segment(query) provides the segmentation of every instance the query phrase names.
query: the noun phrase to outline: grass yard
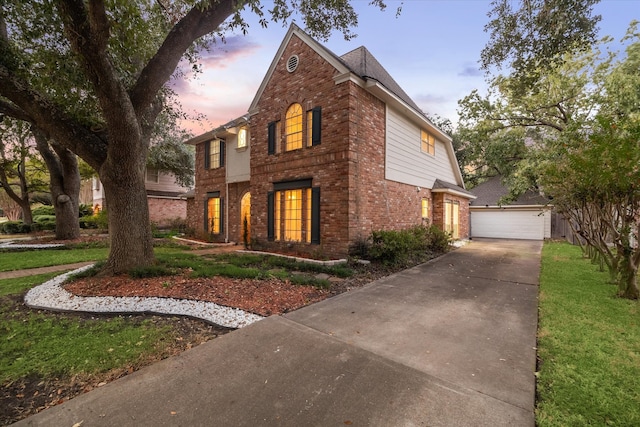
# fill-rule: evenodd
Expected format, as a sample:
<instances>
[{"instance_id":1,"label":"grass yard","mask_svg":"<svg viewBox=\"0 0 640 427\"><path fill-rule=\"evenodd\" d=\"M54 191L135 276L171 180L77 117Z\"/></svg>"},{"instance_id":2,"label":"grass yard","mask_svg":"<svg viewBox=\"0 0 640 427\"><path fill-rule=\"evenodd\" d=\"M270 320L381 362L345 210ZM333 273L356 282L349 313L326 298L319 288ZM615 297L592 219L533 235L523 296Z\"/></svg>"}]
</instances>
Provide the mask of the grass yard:
<instances>
[{"instance_id":1,"label":"grass yard","mask_svg":"<svg viewBox=\"0 0 640 427\"><path fill-rule=\"evenodd\" d=\"M109 249L105 247L100 248L66 249L45 249L25 251L17 251L15 250L2 252L0 258L0 271L9 271L73 263L106 259L108 254Z\"/></svg>"},{"instance_id":2,"label":"grass yard","mask_svg":"<svg viewBox=\"0 0 640 427\"><path fill-rule=\"evenodd\" d=\"M93 316L85 314L69 314L27 309L22 302L24 292L60 273L0 280L0 425L7 425L50 406L58 404L75 396L128 373L228 332L228 329L185 318L153 316Z\"/></svg>"},{"instance_id":3,"label":"grass yard","mask_svg":"<svg viewBox=\"0 0 640 427\"><path fill-rule=\"evenodd\" d=\"M545 243L543 251L540 284L538 351L540 362L537 390L538 396L536 419L538 426L561 426L607 425L624 426L640 425L640 304L636 301L625 300L616 297L616 287L607 283L608 273L599 271L588 259L583 258L579 248L565 243Z\"/></svg>"}]
</instances>

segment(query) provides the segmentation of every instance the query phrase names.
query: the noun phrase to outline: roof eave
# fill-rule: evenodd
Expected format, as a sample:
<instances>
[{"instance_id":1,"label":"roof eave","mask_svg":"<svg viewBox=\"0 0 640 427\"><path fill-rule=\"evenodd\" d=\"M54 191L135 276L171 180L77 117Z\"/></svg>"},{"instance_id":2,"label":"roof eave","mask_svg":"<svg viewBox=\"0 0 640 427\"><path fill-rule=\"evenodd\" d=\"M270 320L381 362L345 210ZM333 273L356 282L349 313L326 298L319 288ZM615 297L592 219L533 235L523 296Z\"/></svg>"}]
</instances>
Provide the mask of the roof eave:
<instances>
[{"instance_id":1,"label":"roof eave","mask_svg":"<svg viewBox=\"0 0 640 427\"><path fill-rule=\"evenodd\" d=\"M236 134L235 129L248 123L248 114L242 116L216 128L212 130L190 139L184 142L184 144L191 145L195 145L215 139L228 137L228 136Z\"/></svg>"},{"instance_id":2,"label":"roof eave","mask_svg":"<svg viewBox=\"0 0 640 427\"><path fill-rule=\"evenodd\" d=\"M470 208L473 209L508 209L512 210L519 209L533 209L531 208L540 209L551 209L555 206L550 204L545 205L539 204L534 205L490 205L492 206L486 205L471 205Z\"/></svg>"},{"instance_id":3,"label":"roof eave","mask_svg":"<svg viewBox=\"0 0 640 427\"><path fill-rule=\"evenodd\" d=\"M477 198L476 196L466 193L452 189L446 188L440 188L436 189L432 189L431 192L434 193L445 193L454 195L466 198L470 200L473 200Z\"/></svg>"}]
</instances>

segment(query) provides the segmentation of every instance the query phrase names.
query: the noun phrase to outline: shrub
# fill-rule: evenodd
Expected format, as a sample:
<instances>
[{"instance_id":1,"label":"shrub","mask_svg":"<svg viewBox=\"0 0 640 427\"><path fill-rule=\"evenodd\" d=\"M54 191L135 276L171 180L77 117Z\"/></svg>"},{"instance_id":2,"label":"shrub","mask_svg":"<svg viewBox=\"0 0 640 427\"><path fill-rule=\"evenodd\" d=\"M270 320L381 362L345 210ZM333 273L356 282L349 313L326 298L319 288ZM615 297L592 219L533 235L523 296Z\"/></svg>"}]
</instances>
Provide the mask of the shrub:
<instances>
[{"instance_id":1,"label":"shrub","mask_svg":"<svg viewBox=\"0 0 640 427\"><path fill-rule=\"evenodd\" d=\"M356 242L351 248L352 254L357 253L359 256L388 264L399 264L407 262L411 258L418 257L433 253L442 253L448 250L450 242L450 236L435 226L427 227L420 225L404 230L383 230L373 231L369 239Z\"/></svg>"},{"instance_id":2,"label":"shrub","mask_svg":"<svg viewBox=\"0 0 640 427\"><path fill-rule=\"evenodd\" d=\"M92 205L88 204L80 204L79 207L79 218L89 216L93 216L94 212Z\"/></svg>"},{"instance_id":3,"label":"shrub","mask_svg":"<svg viewBox=\"0 0 640 427\"><path fill-rule=\"evenodd\" d=\"M48 216L55 215L55 209L53 206L45 205L32 209L32 214L34 218L38 216Z\"/></svg>"},{"instance_id":4,"label":"shrub","mask_svg":"<svg viewBox=\"0 0 640 427\"><path fill-rule=\"evenodd\" d=\"M96 229L98 228L97 219L95 216L84 216L79 218L79 222L80 228L85 229Z\"/></svg>"},{"instance_id":5,"label":"shrub","mask_svg":"<svg viewBox=\"0 0 640 427\"><path fill-rule=\"evenodd\" d=\"M108 216L107 212L104 208L93 217L97 219L96 220L97 228L107 230L108 228Z\"/></svg>"},{"instance_id":6,"label":"shrub","mask_svg":"<svg viewBox=\"0 0 640 427\"><path fill-rule=\"evenodd\" d=\"M34 223L32 226L32 231L51 230L55 230L56 226L56 219L55 215L38 215L33 217ZM34 228L33 225L37 225Z\"/></svg>"},{"instance_id":7,"label":"shrub","mask_svg":"<svg viewBox=\"0 0 640 427\"><path fill-rule=\"evenodd\" d=\"M452 240L450 234L440 229L439 227L433 225L428 228L429 232L430 240L428 245L428 249L433 252L439 253L443 253L449 251Z\"/></svg>"},{"instance_id":8,"label":"shrub","mask_svg":"<svg viewBox=\"0 0 640 427\"><path fill-rule=\"evenodd\" d=\"M186 219L177 217L170 220L168 225L169 225L170 230L175 231L175 232L184 234L186 232L187 228L187 223Z\"/></svg>"},{"instance_id":9,"label":"shrub","mask_svg":"<svg viewBox=\"0 0 640 427\"><path fill-rule=\"evenodd\" d=\"M31 226L26 224L22 221L7 221L2 224L2 233L7 234L18 234L29 233L31 230Z\"/></svg>"}]
</instances>

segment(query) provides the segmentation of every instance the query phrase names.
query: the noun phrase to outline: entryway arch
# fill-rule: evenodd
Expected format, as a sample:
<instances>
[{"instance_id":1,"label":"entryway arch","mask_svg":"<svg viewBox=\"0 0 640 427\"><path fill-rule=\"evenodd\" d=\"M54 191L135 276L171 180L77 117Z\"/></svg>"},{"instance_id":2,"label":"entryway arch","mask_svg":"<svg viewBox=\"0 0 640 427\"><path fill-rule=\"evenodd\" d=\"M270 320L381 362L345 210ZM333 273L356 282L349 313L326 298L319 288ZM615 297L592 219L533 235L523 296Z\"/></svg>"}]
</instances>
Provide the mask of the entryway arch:
<instances>
[{"instance_id":1,"label":"entryway arch","mask_svg":"<svg viewBox=\"0 0 640 427\"><path fill-rule=\"evenodd\" d=\"M250 214L251 202L251 196L249 191L242 196L241 201L241 207L240 224L241 236L244 244L249 246L251 239L251 218Z\"/></svg>"}]
</instances>

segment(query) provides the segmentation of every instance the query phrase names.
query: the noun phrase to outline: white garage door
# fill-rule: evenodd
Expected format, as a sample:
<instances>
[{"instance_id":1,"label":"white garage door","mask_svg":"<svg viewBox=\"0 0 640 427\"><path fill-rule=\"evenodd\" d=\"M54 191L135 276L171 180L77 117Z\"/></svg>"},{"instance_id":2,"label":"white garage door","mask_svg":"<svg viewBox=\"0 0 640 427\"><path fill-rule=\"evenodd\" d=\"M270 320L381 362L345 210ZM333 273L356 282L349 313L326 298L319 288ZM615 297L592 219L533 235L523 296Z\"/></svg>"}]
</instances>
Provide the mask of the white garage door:
<instances>
[{"instance_id":1,"label":"white garage door","mask_svg":"<svg viewBox=\"0 0 640 427\"><path fill-rule=\"evenodd\" d=\"M542 240L550 233L545 233L545 229L548 225L550 231L550 222L544 218L548 217L549 213L544 214L539 210L519 210L497 209L495 210L471 210L471 237Z\"/></svg>"}]
</instances>

